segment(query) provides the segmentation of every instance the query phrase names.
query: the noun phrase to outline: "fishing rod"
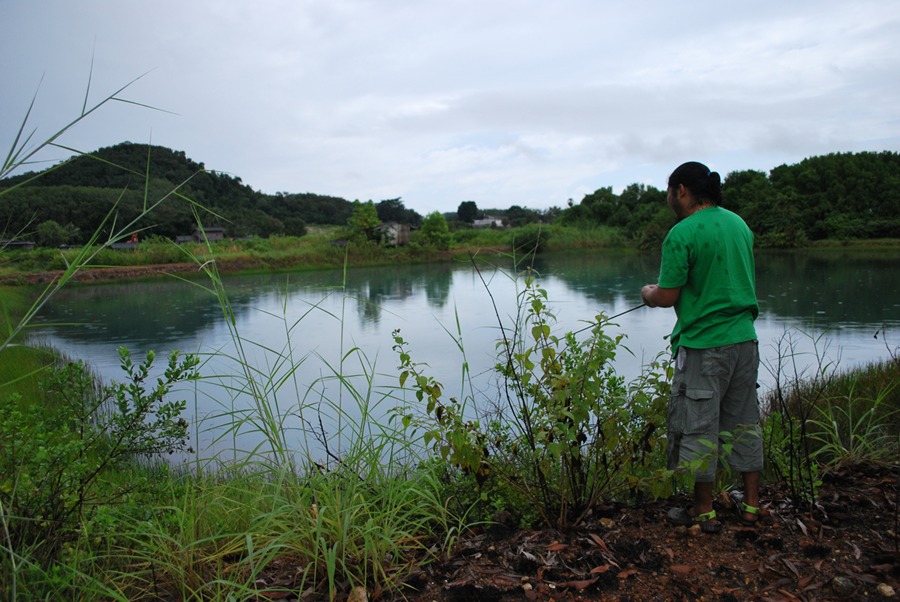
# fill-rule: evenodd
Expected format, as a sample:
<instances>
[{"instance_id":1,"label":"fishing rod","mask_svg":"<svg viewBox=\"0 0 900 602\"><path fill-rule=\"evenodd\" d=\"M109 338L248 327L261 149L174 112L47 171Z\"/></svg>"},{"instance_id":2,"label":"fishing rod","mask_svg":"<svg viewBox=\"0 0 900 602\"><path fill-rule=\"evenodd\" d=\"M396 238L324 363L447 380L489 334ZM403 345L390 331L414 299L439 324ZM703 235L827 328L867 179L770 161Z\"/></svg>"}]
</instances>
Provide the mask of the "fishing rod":
<instances>
[{"instance_id":1,"label":"fishing rod","mask_svg":"<svg viewBox=\"0 0 900 602\"><path fill-rule=\"evenodd\" d=\"M637 310L641 308L646 306L646 303L641 303L640 305L636 306L612 316L606 318L606 321L610 321L626 314ZM578 334L584 331L594 327L598 324L597 323L593 323L583 328L573 332L573 334Z\"/></svg>"}]
</instances>

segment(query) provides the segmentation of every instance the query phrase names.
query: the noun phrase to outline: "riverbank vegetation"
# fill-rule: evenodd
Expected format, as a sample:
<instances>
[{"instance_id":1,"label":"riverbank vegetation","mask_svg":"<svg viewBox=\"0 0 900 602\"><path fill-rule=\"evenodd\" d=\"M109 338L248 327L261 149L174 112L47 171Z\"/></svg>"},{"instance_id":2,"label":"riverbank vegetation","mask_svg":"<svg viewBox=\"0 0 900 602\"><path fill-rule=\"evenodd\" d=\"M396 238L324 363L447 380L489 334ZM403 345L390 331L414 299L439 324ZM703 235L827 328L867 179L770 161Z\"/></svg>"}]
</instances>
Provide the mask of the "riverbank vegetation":
<instances>
[{"instance_id":1,"label":"riverbank vegetation","mask_svg":"<svg viewBox=\"0 0 900 602\"><path fill-rule=\"evenodd\" d=\"M426 230L414 233L411 243L403 246L388 246L374 240L347 237L346 229L338 226L315 226L303 237L280 236L176 244L162 237L148 237L133 247L125 250L101 246L95 249L95 260L87 269L118 268L134 268L130 271L111 272L110 279L135 278L157 275L157 271L141 271L141 267L173 266L215 260L221 273L341 269L345 264L356 267L401 263L427 263L461 260L467 261L472 257L495 257L499 254L516 253L526 255L535 251L548 251L599 248L620 248L626 246L626 239L615 228L578 229L555 225L527 225L521 228L446 231L438 245ZM0 281L9 284L24 284L49 281L55 273L65 269L83 249L33 249L0 251Z\"/></svg>"}]
</instances>

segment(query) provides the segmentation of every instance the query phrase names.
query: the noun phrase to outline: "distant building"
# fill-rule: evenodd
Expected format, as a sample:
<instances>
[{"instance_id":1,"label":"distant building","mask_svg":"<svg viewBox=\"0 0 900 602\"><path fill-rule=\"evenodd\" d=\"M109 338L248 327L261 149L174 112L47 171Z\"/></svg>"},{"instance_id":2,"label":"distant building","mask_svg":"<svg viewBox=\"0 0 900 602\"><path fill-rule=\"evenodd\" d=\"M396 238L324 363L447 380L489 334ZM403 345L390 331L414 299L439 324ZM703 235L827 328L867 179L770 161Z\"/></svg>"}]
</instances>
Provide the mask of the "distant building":
<instances>
[{"instance_id":1,"label":"distant building","mask_svg":"<svg viewBox=\"0 0 900 602\"><path fill-rule=\"evenodd\" d=\"M35 242L31 241L15 240L0 240L0 249L17 250L33 250L35 247Z\"/></svg>"},{"instance_id":2,"label":"distant building","mask_svg":"<svg viewBox=\"0 0 900 602\"><path fill-rule=\"evenodd\" d=\"M503 228L504 226L502 218L500 218L493 216L486 216L481 219L477 219L473 221L473 228Z\"/></svg>"},{"instance_id":3,"label":"distant building","mask_svg":"<svg viewBox=\"0 0 900 602\"><path fill-rule=\"evenodd\" d=\"M225 236L225 228L221 227L208 227L201 229L199 228L195 230L194 235L195 239L199 242L203 242L205 241L212 242L224 240Z\"/></svg>"},{"instance_id":4,"label":"distant building","mask_svg":"<svg viewBox=\"0 0 900 602\"><path fill-rule=\"evenodd\" d=\"M224 240L225 236L225 228L219 227L208 227L203 229L197 228L192 235L182 235L176 236L175 241L177 244L181 244L195 242L212 242Z\"/></svg>"},{"instance_id":5,"label":"distant building","mask_svg":"<svg viewBox=\"0 0 900 602\"><path fill-rule=\"evenodd\" d=\"M381 237L385 244L392 246L398 246L408 244L410 240L410 226L407 224L401 224L397 222L387 222L378 226L374 229Z\"/></svg>"}]
</instances>

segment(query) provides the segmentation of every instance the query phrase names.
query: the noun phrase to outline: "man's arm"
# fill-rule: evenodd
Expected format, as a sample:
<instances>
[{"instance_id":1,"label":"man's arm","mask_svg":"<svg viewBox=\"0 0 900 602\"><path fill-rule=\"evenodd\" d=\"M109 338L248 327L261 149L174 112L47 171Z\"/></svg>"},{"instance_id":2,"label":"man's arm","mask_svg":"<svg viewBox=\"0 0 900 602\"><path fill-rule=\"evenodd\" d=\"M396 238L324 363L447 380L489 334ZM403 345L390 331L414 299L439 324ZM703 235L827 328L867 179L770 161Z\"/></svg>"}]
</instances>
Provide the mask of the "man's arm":
<instances>
[{"instance_id":1,"label":"man's arm","mask_svg":"<svg viewBox=\"0 0 900 602\"><path fill-rule=\"evenodd\" d=\"M654 284L647 284L641 290L641 298L648 307L672 307L678 300L680 293L680 288L661 288Z\"/></svg>"}]
</instances>

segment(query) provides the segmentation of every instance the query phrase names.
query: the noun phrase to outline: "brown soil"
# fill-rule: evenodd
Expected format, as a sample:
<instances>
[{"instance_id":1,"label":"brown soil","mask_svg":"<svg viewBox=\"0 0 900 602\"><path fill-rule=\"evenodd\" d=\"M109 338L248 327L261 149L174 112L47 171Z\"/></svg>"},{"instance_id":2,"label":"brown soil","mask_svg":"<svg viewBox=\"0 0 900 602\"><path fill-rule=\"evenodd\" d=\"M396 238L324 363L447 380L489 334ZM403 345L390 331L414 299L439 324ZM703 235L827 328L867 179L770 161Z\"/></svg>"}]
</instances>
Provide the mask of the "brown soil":
<instances>
[{"instance_id":1,"label":"brown soil","mask_svg":"<svg viewBox=\"0 0 900 602\"><path fill-rule=\"evenodd\" d=\"M71 280L75 282L102 282L121 281L155 277L169 274L191 272L195 272L199 269L196 263L170 264L93 268L85 268L78 271ZM47 271L38 273L16 274L9 274L0 276L0 284L29 285L43 285L53 282L62 276L63 271Z\"/></svg>"},{"instance_id":2,"label":"brown soil","mask_svg":"<svg viewBox=\"0 0 900 602\"><path fill-rule=\"evenodd\" d=\"M507 530L499 526L463 536L450 556L417 570L404 597L409 601L618 600L624 601L689 600L737 601L886 600L900 598L900 464L889 467L859 466L830 473L820 490L820 503L812 510L793 507L783 486L766 486L762 520L756 527L741 526L726 496L716 502L719 515L726 525L719 535L701 534L697 528L671 527L665 521L665 511L676 503L687 503L685 499L651 502L640 507L610 506L594 517L585 528L568 532L552 530ZM377 593L369 591L369 600L379 599Z\"/></svg>"}]
</instances>

